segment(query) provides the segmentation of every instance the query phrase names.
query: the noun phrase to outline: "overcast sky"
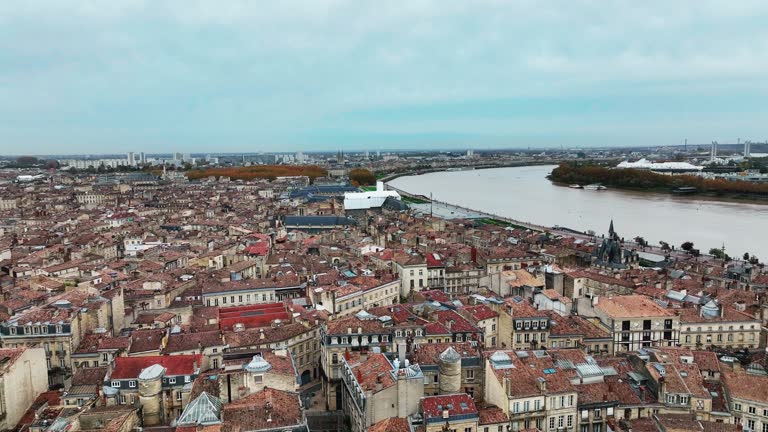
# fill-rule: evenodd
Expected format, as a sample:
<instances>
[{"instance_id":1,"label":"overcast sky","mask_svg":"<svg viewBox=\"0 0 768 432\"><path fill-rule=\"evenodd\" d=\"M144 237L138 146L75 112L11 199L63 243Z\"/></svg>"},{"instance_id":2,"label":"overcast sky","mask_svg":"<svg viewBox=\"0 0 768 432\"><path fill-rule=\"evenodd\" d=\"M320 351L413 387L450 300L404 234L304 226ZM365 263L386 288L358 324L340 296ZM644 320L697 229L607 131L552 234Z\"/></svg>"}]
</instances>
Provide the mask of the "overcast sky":
<instances>
[{"instance_id":1,"label":"overcast sky","mask_svg":"<svg viewBox=\"0 0 768 432\"><path fill-rule=\"evenodd\" d=\"M515 147L678 144L686 137L692 142L768 139L768 0L682 1L600 1L306 0L298 1L224 0L206 1L184 0L4 0L0 2L0 154L57 153L299 151L347 149L492 148Z\"/></svg>"}]
</instances>

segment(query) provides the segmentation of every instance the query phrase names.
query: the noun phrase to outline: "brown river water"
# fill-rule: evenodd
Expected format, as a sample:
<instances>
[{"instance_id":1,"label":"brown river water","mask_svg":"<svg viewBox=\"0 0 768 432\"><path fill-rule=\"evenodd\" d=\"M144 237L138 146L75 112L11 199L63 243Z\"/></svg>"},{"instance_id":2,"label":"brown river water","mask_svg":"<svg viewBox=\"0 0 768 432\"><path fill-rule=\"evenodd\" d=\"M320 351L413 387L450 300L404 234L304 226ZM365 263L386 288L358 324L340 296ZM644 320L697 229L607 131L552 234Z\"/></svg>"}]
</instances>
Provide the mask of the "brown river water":
<instances>
[{"instance_id":1,"label":"brown river water","mask_svg":"<svg viewBox=\"0 0 768 432\"><path fill-rule=\"evenodd\" d=\"M614 220L616 231L627 240L641 235L652 245L663 239L676 247L686 241L692 241L697 248L705 252L712 248L725 246L726 253L739 258L746 252L758 256L763 263L768 259L768 203L713 199L694 196L681 196L659 193L648 193L611 189L596 191L570 188L553 184L545 178L556 166L530 166L524 167L431 173L397 178L388 184L405 191L429 197L431 192L434 199L514 219L552 227L556 225L582 231L593 230L599 235L607 232L610 221Z\"/></svg>"}]
</instances>

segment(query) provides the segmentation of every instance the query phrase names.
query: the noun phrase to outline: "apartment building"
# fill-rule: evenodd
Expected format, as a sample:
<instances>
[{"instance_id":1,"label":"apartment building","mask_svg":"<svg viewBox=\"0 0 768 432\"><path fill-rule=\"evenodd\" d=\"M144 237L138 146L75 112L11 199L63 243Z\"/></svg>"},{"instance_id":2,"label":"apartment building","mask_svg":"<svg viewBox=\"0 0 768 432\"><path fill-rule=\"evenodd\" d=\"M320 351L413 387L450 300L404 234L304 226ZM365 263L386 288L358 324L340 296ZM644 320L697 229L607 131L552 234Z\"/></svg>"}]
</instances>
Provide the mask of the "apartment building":
<instances>
[{"instance_id":1,"label":"apartment building","mask_svg":"<svg viewBox=\"0 0 768 432\"><path fill-rule=\"evenodd\" d=\"M685 307L680 310L680 345L684 347L699 349L714 347L735 349L740 348L754 349L759 347L760 343L761 321L731 306L717 303L712 300L700 307Z\"/></svg>"},{"instance_id":2,"label":"apartment building","mask_svg":"<svg viewBox=\"0 0 768 432\"><path fill-rule=\"evenodd\" d=\"M39 395L48 389L48 381L45 373L39 373L45 370L45 351L40 348L23 348L0 348L0 430L10 430L14 428L27 410Z\"/></svg>"},{"instance_id":3,"label":"apartment building","mask_svg":"<svg viewBox=\"0 0 768 432\"><path fill-rule=\"evenodd\" d=\"M485 369L485 401L501 408L510 418L512 430L537 428L542 431L574 431L577 424L578 391L571 382L569 374L557 365L546 351L508 351L500 350L489 354Z\"/></svg>"},{"instance_id":4,"label":"apartment building","mask_svg":"<svg viewBox=\"0 0 768 432\"><path fill-rule=\"evenodd\" d=\"M593 297L591 300L586 298L579 299L578 310L582 316L597 318L613 336L613 354L625 352L631 352L643 348L666 346L674 346L679 343L680 327L680 317L672 310L663 307L650 298L640 295L628 295L624 296Z\"/></svg>"}]
</instances>

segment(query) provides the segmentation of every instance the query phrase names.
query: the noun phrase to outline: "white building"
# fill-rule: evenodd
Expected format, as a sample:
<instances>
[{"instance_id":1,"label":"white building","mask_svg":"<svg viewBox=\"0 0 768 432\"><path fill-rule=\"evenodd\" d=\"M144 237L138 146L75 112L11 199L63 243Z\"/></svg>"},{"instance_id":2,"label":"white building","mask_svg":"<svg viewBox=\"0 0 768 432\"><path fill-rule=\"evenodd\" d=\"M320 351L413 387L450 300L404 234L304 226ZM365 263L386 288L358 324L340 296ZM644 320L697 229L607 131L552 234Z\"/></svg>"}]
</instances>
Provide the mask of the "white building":
<instances>
[{"instance_id":1,"label":"white building","mask_svg":"<svg viewBox=\"0 0 768 432\"><path fill-rule=\"evenodd\" d=\"M651 162L644 158L634 162L624 161L618 164L616 168L623 169L641 169L655 171L701 171L704 167L695 165L685 162Z\"/></svg>"},{"instance_id":2,"label":"white building","mask_svg":"<svg viewBox=\"0 0 768 432\"><path fill-rule=\"evenodd\" d=\"M344 206L345 210L361 210L373 208L378 208L382 206L387 198L391 197L400 200L401 198L399 194L395 191L388 191L384 189L384 182L377 182L377 187L376 191L359 192L351 193L345 193L344 198Z\"/></svg>"}]
</instances>

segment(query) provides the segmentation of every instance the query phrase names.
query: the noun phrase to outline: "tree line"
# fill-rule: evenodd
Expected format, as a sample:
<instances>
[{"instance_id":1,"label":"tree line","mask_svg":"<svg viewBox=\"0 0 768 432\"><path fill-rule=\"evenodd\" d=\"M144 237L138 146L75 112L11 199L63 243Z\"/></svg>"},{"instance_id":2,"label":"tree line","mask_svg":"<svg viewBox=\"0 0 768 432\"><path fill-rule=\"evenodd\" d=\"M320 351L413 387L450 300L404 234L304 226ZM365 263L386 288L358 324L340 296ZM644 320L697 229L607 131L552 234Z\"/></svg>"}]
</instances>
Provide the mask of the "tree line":
<instances>
[{"instance_id":1,"label":"tree line","mask_svg":"<svg viewBox=\"0 0 768 432\"><path fill-rule=\"evenodd\" d=\"M718 179L709 179L692 175L665 175L646 170L630 169L617 169L591 164L582 164L574 162L562 163L553 170L549 178L553 181L570 184L591 184L598 183L619 188L646 190L670 190L681 187L694 187L700 192L739 194L748 194L768 196L768 184Z\"/></svg>"}]
</instances>

